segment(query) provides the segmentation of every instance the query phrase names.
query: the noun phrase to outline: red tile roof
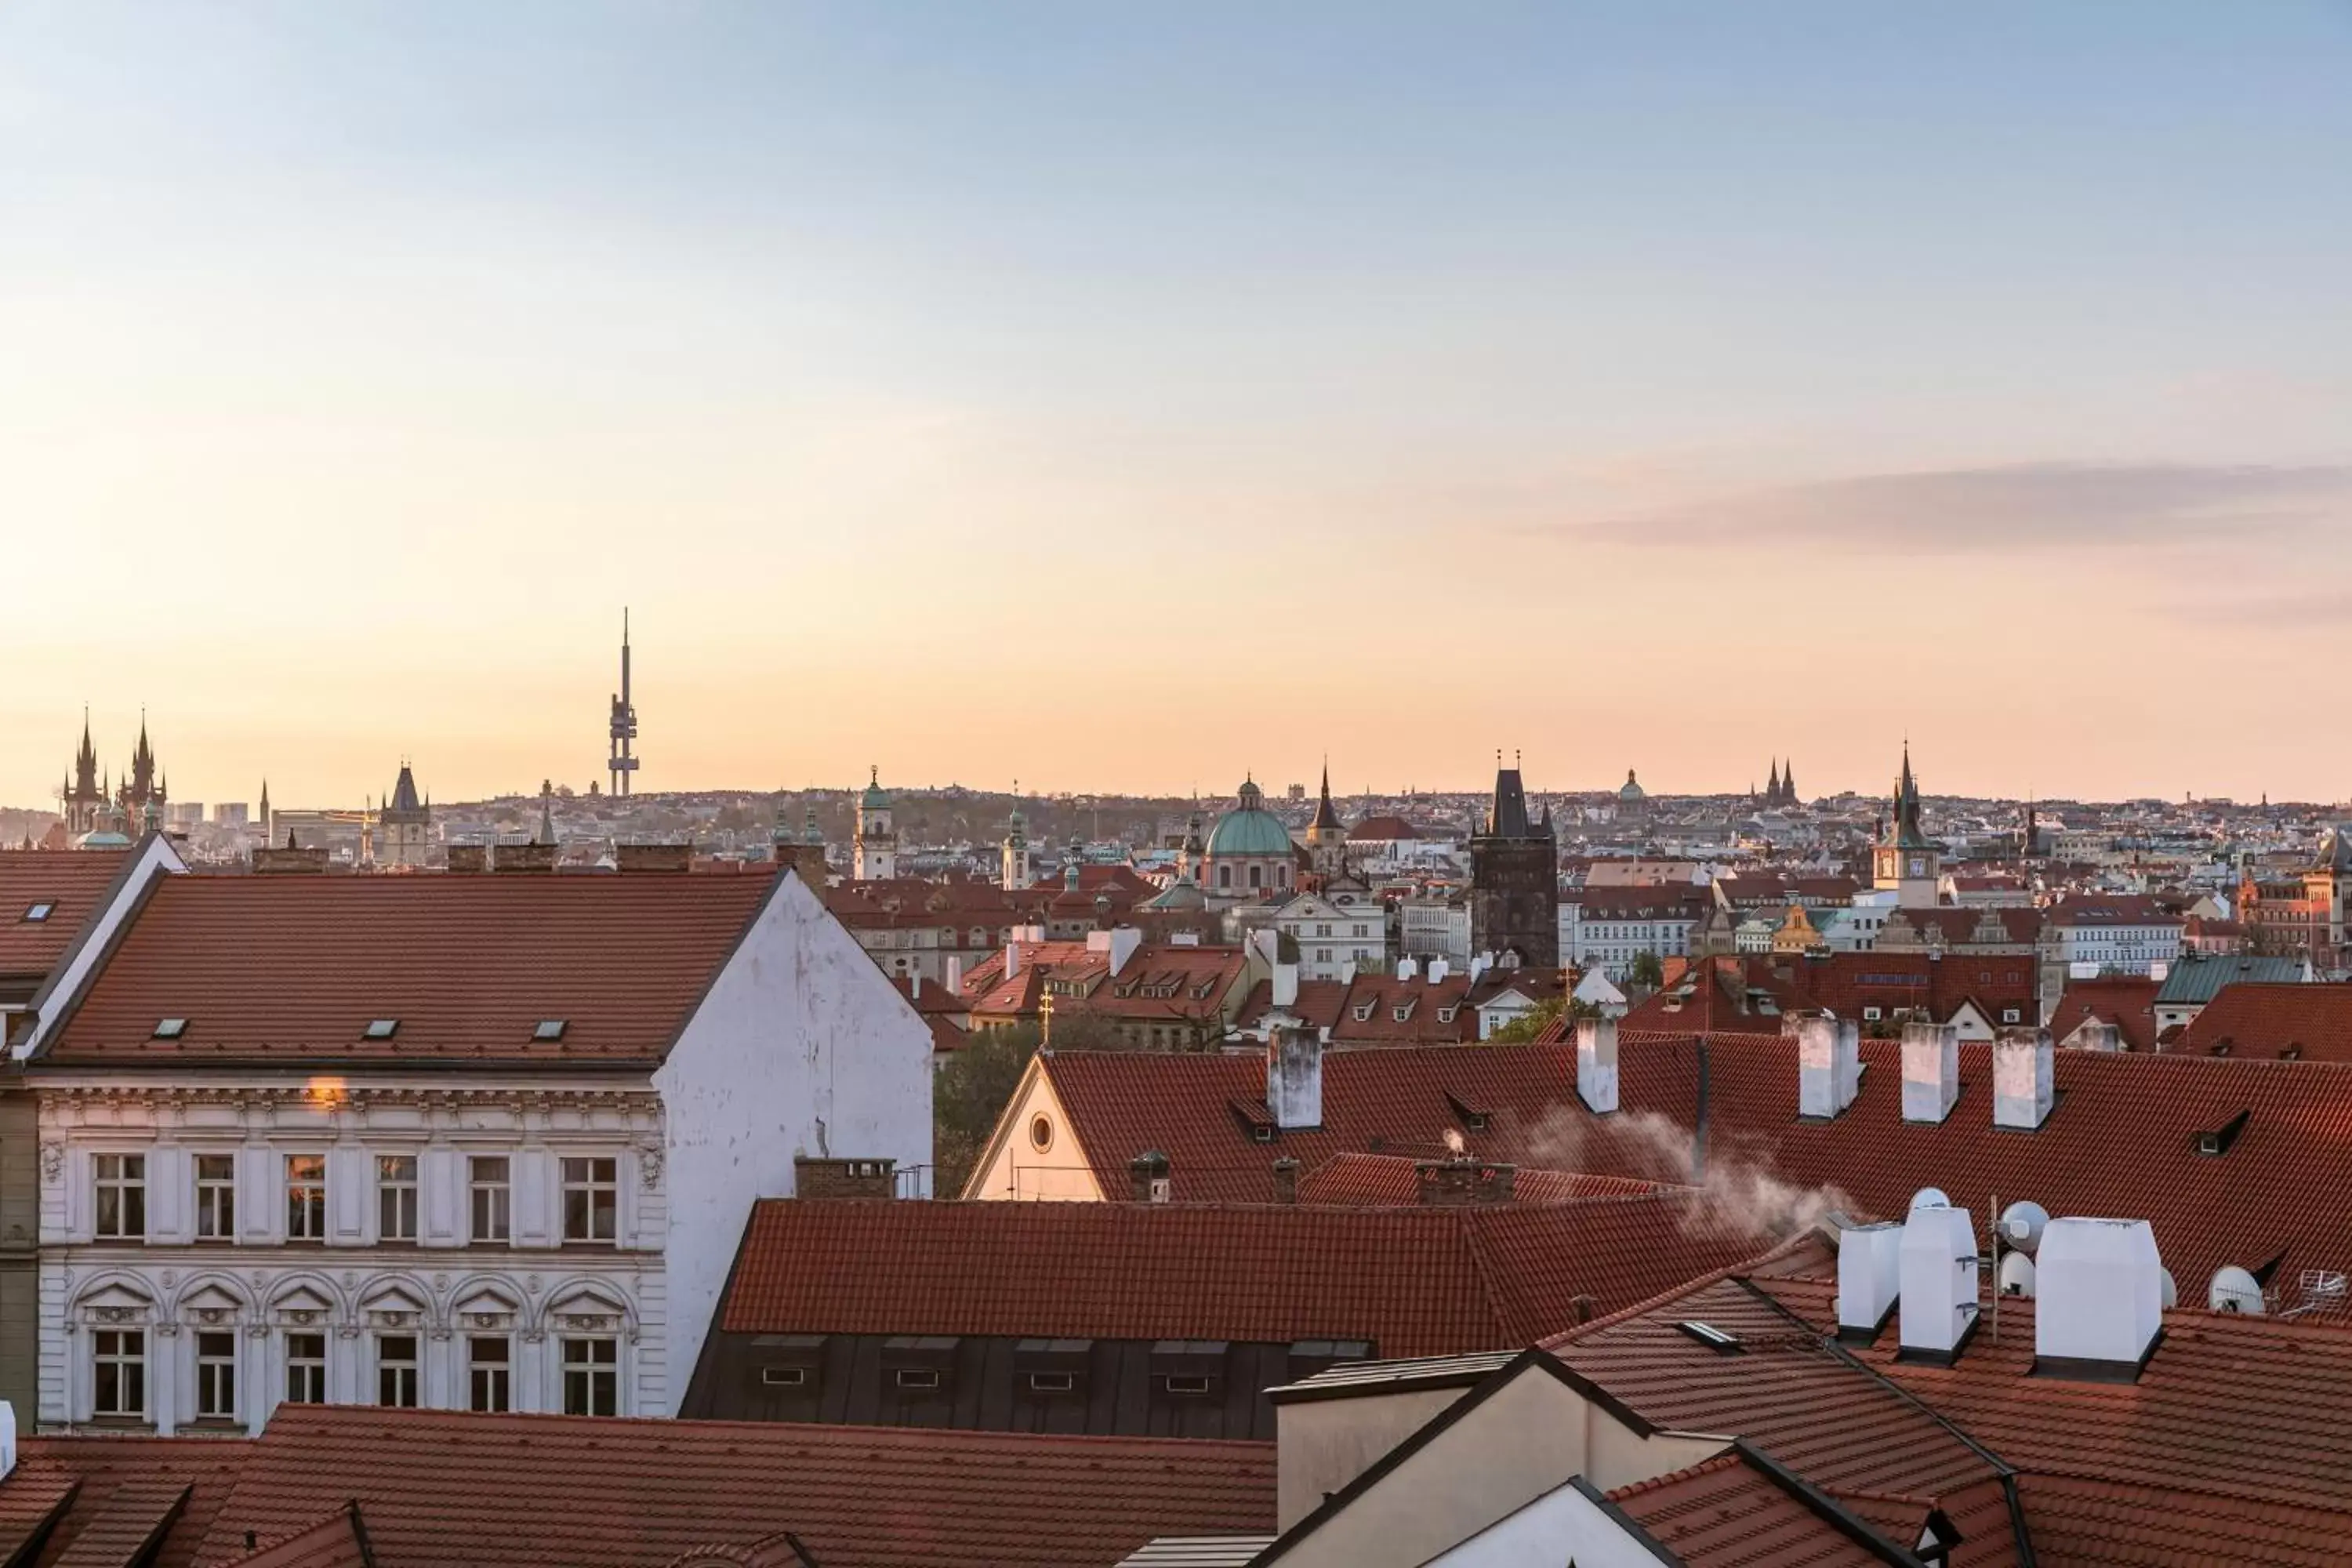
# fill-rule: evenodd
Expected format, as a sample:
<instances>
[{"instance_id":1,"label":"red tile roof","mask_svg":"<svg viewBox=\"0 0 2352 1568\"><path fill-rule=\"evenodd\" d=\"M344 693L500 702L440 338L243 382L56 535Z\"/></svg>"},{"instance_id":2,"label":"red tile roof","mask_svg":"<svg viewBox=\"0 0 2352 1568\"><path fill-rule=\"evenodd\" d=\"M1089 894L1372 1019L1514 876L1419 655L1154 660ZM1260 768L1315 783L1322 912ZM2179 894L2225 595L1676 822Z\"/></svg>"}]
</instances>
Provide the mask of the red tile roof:
<instances>
[{"instance_id":1,"label":"red tile roof","mask_svg":"<svg viewBox=\"0 0 2352 1568\"><path fill-rule=\"evenodd\" d=\"M1265 1117L1263 1056L1088 1052L1041 1053L1041 1065L1103 1191L1125 1193L1134 1156L1155 1149L1170 1157L1173 1195L1181 1201L1259 1202L1271 1193L1271 1163L1287 1154L1309 1169L1343 1152L1441 1157L1448 1131L1460 1135L1472 1157L1538 1168L1586 1170L1669 1182L1687 1175L1686 1161L1628 1120L1592 1120L1575 1109L1575 1052L1573 1046L1424 1047L1326 1053L1322 1068L1322 1124L1315 1130L1281 1131L1261 1143L1251 1129ZM1697 1113L1696 1048L1688 1040L1662 1044L1621 1064L1628 1099L1688 1128Z\"/></svg>"},{"instance_id":2,"label":"red tile roof","mask_svg":"<svg viewBox=\"0 0 2352 1568\"><path fill-rule=\"evenodd\" d=\"M233 1559L235 1568L377 1568L371 1561L362 1522L356 1505L348 1503L308 1527L270 1542L257 1543L256 1550Z\"/></svg>"},{"instance_id":3,"label":"red tile roof","mask_svg":"<svg viewBox=\"0 0 2352 1568\"><path fill-rule=\"evenodd\" d=\"M1538 1205L1369 1209L1311 1206L1027 1203L763 1202L754 1207L719 1322L724 1331L1223 1340L1266 1342L1333 1338L1370 1340L1381 1356L1433 1355L1514 1346L1576 1320L1584 1296L1587 1310L1613 1311L1703 1271L1753 1255L1768 1244L1752 1231L1719 1223L1687 1194L1672 1193Z\"/></svg>"},{"instance_id":4,"label":"red tile roof","mask_svg":"<svg viewBox=\"0 0 2352 1568\"><path fill-rule=\"evenodd\" d=\"M46 976L66 952L130 860L122 851L0 850L0 979L17 977L34 981ZM39 903L52 906L45 920L26 920L26 913Z\"/></svg>"},{"instance_id":5,"label":"red tile roof","mask_svg":"<svg viewBox=\"0 0 2352 1568\"><path fill-rule=\"evenodd\" d=\"M2352 1062L2352 985L2235 983L2223 986L2190 1023L2174 1049L2193 1054L2278 1057L2290 1053L2305 1060Z\"/></svg>"},{"instance_id":6,"label":"red tile roof","mask_svg":"<svg viewBox=\"0 0 2352 1568\"><path fill-rule=\"evenodd\" d=\"M982 1563L1036 1568L1100 1568L1157 1536L1267 1531L1275 1513L1274 1446L1240 1442L1034 1436L924 1429L477 1415L352 1406L283 1406L272 1418L233 1495L205 1534L202 1563L235 1562L250 1530L268 1539L307 1529L348 1501L355 1501L380 1568L662 1568L697 1548L750 1548L789 1530L826 1568L965 1568Z\"/></svg>"},{"instance_id":7,"label":"red tile roof","mask_svg":"<svg viewBox=\"0 0 2352 1568\"><path fill-rule=\"evenodd\" d=\"M2322 1563L2344 1562L2344 1542L2352 1539L2352 1436L2339 1413L2352 1394L2352 1327L2182 1310L2165 1314L2165 1336L2135 1384L2106 1384L2033 1377L2034 1302L2004 1298L1998 1337L1981 1329L1953 1367L1896 1361L1893 1333L1853 1352L1862 1365L1925 1404L2019 1471L2029 1528L2044 1562ZM1834 1287L1823 1280L1759 1280L1757 1289L1811 1326L1834 1328Z\"/></svg>"},{"instance_id":8,"label":"red tile roof","mask_svg":"<svg viewBox=\"0 0 2352 1568\"><path fill-rule=\"evenodd\" d=\"M162 878L41 1058L57 1064L128 1065L331 1058L363 1060L656 1060L664 1055L777 882L769 877L622 876ZM363 1027L379 1017L400 1021L391 1040L362 1040ZM534 1026L553 1017L568 1024L560 1041L534 1042ZM187 1019L179 1039L152 1038L159 1019Z\"/></svg>"},{"instance_id":9,"label":"red tile roof","mask_svg":"<svg viewBox=\"0 0 2352 1568\"><path fill-rule=\"evenodd\" d=\"M1959 1100L1946 1122L1913 1125L1900 1119L1901 1042L1863 1040L1864 1078L1855 1103L1832 1121L1798 1121L1795 1042L1777 1035L1714 1035L1705 1047L1705 1121L1700 1121L1701 1045L1691 1038L1621 1031L1621 1113L1596 1118L1577 1099L1572 1044L1330 1053L1323 1060L1323 1127L1255 1142L1250 1121L1265 1117L1261 1058L1066 1052L1041 1059L1070 1124L1106 1192L1128 1191L1127 1162L1149 1149L1168 1153L1177 1198L1257 1200L1270 1191L1272 1160L1289 1153L1310 1170L1341 1152L1434 1156L1451 1127L1476 1159L1656 1181L1688 1180L1694 1132L1706 1176L1722 1183L1761 1177L1872 1215L1900 1216L1916 1189L1935 1184L1974 1210L1992 1195L2037 1200L2053 1213L2141 1215L2153 1221L2158 1246L2187 1295L2227 1263L2254 1268L2275 1259L2284 1283L2306 1268L2352 1273L2352 1210L2340 1201L2343 1172L2352 1168L2352 1064L2068 1051L2056 1054L2055 1107L2042 1127L2026 1133L1992 1126L1990 1044L1959 1046ZM2200 1154L2199 1134L2223 1130L2242 1110L2249 1117L2222 1154Z\"/></svg>"},{"instance_id":10,"label":"red tile roof","mask_svg":"<svg viewBox=\"0 0 2352 1568\"><path fill-rule=\"evenodd\" d=\"M2031 1022L2039 1016L2036 961L2032 954L1889 952L1876 952L1742 958L1717 957L1695 967L1675 984L1657 992L1626 1016L1623 1027L1671 1031L1757 1028L1778 1028L1780 1016L1797 1011L1826 1011L1847 1020L1868 1021L1874 1008L1883 1020L1922 1008L1938 1022L1950 1021L1964 1005L1973 1005L1990 1026Z\"/></svg>"},{"instance_id":11,"label":"red tile roof","mask_svg":"<svg viewBox=\"0 0 2352 1568\"><path fill-rule=\"evenodd\" d=\"M1735 1450L1700 1465L1609 1493L1609 1500L1679 1562L1696 1568L1797 1568L1801 1565L1853 1568L1882 1563L1885 1559L1839 1529L1748 1457Z\"/></svg>"},{"instance_id":12,"label":"red tile roof","mask_svg":"<svg viewBox=\"0 0 2352 1568\"><path fill-rule=\"evenodd\" d=\"M0 1484L0 1521L13 1522L19 1510L19 1489L55 1496L61 1477L73 1486L71 1498L37 1557L30 1561L41 1568L86 1563L128 1568L147 1562L134 1553L159 1524L170 1525L152 1561L153 1568L187 1568L194 1560L195 1545L228 1497L255 1446L242 1439L122 1437L110 1436L32 1436L20 1441L18 1468ZM176 1512L166 1521L163 1513L176 1505Z\"/></svg>"},{"instance_id":13,"label":"red tile roof","mask_svg":"<svg viewBox=\"0 0 2352 1568\"><path fill-rule=\"evenodd\" d=\"M2157 1048L2158 1031L2153 1005L2161 982L2127 976L2105 976L2094 979L2070 980L2048 1025L2054 1040L2063 1043L2085 1023L2095 1020L2116 1025L2126 1049L2148 1052Z\"/></svg>"}]
</instances>

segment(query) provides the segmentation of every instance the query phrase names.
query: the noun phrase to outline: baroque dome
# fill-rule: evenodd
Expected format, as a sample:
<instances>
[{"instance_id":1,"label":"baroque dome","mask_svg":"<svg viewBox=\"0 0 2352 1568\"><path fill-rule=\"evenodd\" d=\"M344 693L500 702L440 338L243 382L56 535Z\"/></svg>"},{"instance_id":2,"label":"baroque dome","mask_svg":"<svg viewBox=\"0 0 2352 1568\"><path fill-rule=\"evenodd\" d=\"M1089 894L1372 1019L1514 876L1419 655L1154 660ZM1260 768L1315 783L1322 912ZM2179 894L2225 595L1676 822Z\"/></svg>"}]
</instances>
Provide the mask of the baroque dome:
<instances>
[{"instance_id":1,"label":"baroque dome","mask_svg":"<svg viewBox=\"0 0 2352 1568\"><path fill-rule=\"evenodd\" d=\"M1208 840L1207 852L1211 857L1286 857L1295 853L1295 847L1286 828L1276 816L1264 808L1262 790L1251 780L1245 780L1238 792L1236 808L1219 816Z\"/></svg>"}]
</instances>

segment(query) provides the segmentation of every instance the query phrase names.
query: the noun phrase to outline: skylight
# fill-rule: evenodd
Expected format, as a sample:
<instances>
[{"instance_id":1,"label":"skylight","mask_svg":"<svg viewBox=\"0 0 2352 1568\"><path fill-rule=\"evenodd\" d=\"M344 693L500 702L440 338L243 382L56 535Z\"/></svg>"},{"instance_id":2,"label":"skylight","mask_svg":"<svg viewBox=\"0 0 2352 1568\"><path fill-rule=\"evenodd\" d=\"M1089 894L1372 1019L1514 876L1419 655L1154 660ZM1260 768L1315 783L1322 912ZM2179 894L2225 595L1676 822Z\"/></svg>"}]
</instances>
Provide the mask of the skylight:
<instances>
[{"instance_id":1,"label":"skylight","mask_svg":"<svg viewBox=\"0 0 2352 1568\"><path fill-rule=\"evenodd\" d=\"M564 1037L568 1025L568 1020L558 1018L539 1020L532 1033L532 1038L536 1041L550 1041L560 1040Z\"/></svg>"},{"instance_id":2,"label":"skylight","mask_svg":"<svg viewBox=\"0 0 2352 1568\"><path fill-rule=\"evenodd\" d=\"M371 1021L363 1029L363 1038L373 1040L389 1039L394 1037L399 1026L399 1020L395 1018L378 1018Z\"/></svg>"},{"instance_id":3,"label":"skylight","mask_svg":"<svg viewBox=\"0 0 2352 1568\"><path fill-rule=\"evenodd\" d=\"M183 1037L189 1022L185 1017L166 1017L159 1020L152 1032L152 1037L159 1039L177 1039Z\"/></svg>"},{"instance_id":4,"label":"skylight","mask_svg":"<svg viewBox=\"0 0 2352 1568\"><path fill-rule=\"evenodd\" d=\"M27 922L38 923L47 921L54 910L55 905L50 901L43 900L31 903L23 913L22 920Z\"/></svg>"},{"instance_id":5,"label":"skylight","mask_svg":"<svg viewBox=\"0 0 2352 1568\"><path fill-rule=\"evenodd\" d=\"M1704 1321L1684 1321L1675 1324L1678 1331L1723 1354L1738 1353L1743 1348L1738 1337Z\"/></svg>"}]
</instances>

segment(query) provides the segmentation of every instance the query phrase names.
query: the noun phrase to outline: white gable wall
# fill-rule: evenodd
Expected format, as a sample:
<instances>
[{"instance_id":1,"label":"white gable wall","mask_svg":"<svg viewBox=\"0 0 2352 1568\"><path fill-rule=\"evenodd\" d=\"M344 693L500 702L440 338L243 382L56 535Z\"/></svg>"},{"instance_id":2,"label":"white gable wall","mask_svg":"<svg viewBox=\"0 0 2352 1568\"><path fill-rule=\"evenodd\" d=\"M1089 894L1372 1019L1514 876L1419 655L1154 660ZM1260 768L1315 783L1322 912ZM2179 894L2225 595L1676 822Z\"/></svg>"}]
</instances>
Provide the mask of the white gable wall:
<instances>
[{"instance_id":1,"label":"white gable wall","mask_svg":"<svg viewBox=\"0 0 2352 1568\"><path fill-rule=\"evenodd\" d=\"M693 1368L755 1198L792 1196L794 1156L892 1158L926 1197L932 1147L932 1039L929 1028L853 938L798 879L783 877L653 1079L665 1109L670 1386L677 1394Z\"/></svg>"}]
</instances>

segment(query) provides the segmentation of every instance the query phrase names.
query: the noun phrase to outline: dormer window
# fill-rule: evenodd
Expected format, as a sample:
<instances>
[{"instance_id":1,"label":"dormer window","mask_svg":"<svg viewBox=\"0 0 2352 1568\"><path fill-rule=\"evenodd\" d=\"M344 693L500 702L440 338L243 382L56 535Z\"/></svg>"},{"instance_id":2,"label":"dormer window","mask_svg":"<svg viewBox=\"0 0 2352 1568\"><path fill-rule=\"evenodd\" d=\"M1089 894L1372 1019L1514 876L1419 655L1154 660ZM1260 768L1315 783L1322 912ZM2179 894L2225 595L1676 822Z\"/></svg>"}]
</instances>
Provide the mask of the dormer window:
<instances>
[{"instance_id":1,"label":"dormer window","mask_svg":"<svg viewBox=\"0 0 2352 1568\"><path fill-rule=\"evenodd\" d=\"M152 1032L152 1039L176 1040L184 1036L189 1022L185 1017L165 1017L158 1021Z\"/></svg>"},{"instance_id":2,"label":"dormer window","mask_svg":"<svg viewBox=\"0 0 2352 1568\"><path fill-rule=\"evenodd\" d=\"M1358 1005L1353 1011L1354 1017L1358 1022L1369 1021L1373 1010L1373 1004L1366 1003Z\"/></svg>"},{"instance_id":3,"label":"dormer window","mask_svg":"<svg viewBox=\"0 0 2352 1568\"><path fill-rule=\"evenodd\" d=\"M560 1041L564 1037L568 1026L568 1021L561 1018L541 1019L535 1026L531 1037L534 1041L544 1042Z\"/></svg>"},{"instance_id":4,"label":"dormer window","mask_svg":"<svg viewBox=\"0 0 2352 1568\"><path fill-rule=\"evenodd\" d=\"M23 921L30 923L42 923L47 921L54 911L55 904L47 900L40 900L28 905L21 918Z\"/></svg>"},{"instance_id":5,"label":"dormer window","mask_svg":"<svg viewBox=\"0 0 2352 1568\"><path fill-rule=\"evenodd\" d=\"M395 1018L378 1018L369 1022L363 1029L362 1037L368 1040L388 1040L395 1037L399 1025L399 1020Z\"/></svg>"}]
</instances>

